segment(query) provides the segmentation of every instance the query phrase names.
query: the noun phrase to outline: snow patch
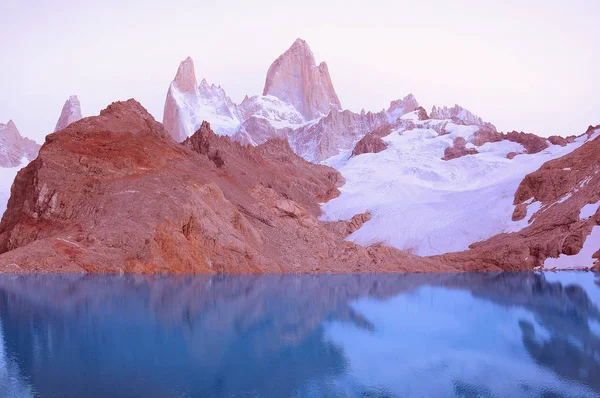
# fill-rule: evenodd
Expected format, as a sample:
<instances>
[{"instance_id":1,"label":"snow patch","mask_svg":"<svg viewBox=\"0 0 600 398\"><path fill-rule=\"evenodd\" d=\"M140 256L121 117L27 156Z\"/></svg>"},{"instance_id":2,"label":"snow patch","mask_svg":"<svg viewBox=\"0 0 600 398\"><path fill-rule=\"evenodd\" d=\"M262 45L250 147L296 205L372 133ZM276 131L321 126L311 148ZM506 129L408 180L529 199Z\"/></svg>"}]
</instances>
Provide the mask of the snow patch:
<instances>
[{"instance_id":1,"label":"snow patch","mask_svg":"<svg viewBox=\"0 0 600 398\"><path fill-rule=\"evenodd\" d=\"M513 222L515 223L505 232L517 232L528 226L533 220L533 216L541 209L542 203L537 201L533 202L533 197L527 205L527 215L521 220Z\"/></svg>"},{"instance_id":2,"label":"snow patch","mask_svg":"<svg viewBox=\"0 0 600 398\"><path fill-rule=\"evenodd\" d=\"M557 258L546 258L543 267L546 269L574 269L592 267L595 260L592 256L600 247L600 226L594 226L590 235L586 239L580 252L574 255L568 255L562 254Z\"/></svg>"},{"instance_id":3,"label":"snow patch","mask_svg":"<svg viewBox=\"0 0 600 398\"><path fill-rule=\"evenodd\" d=\"M600 201L597 202L592 204L586 204L580 211L580 219L583 220L587 219L593 216L597 211L600 206Z\"/></svg>"},{"instance_id":4,"label":"snow patch","mask_svg":"<svg viewBox=\"0 0 600 398\"><path fill-rule=\"evenodd\" d=\"M564 147L552 146L542 152L515 157L512 161L505 157L508 152L525 152L520 144L507 142L487 143L478 148L480 153L447 161L442 160L445 148L451 145L455 137L469 138L480 128L436 120L427 120L418 128L407 130L400 128L383 138L389 147L382 152L351 157L346 152L324 162L340 171L346 182L340 189L341 195L323 205L321 218L326 221L349 220L355 214L369 211L373 218L347 238L355 243L366 245L381 243L421 255L432 255L468 249L470 244L487 239L497 234L521 229L541 207L540 203L529 203L527 217L516 224L512 219L514 195L524 176L536 170L547 161L564 155L581 146L583 142L572 143ZM445 123L447 134L439 135L434 128L440 123Z\"/></svg>"}]
</instances>

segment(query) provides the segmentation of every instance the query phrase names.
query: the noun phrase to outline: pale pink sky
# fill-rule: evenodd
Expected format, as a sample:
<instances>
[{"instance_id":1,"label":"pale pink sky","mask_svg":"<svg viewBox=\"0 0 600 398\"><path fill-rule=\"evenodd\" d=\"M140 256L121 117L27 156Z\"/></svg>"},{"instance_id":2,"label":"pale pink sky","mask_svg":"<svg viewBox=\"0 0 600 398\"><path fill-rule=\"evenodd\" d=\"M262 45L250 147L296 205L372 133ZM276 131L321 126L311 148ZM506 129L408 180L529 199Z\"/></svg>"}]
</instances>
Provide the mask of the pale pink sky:
<instances>
[{"instance_id":1,"label":"pale pink sky","mask_svg":"<svg viewBox=\"0 0 600 398\"><path fill-rule=\"evenodd\" d=\"M165 94L180 61L189 55L195 60L197 76L222 86L236 103L246 95L261 94L268 65L299 36L309 43L318 61L326 61L343 107L353 110L379 110L411 91L423 106L461 104L503 130L528 130L541 135L582 133L588 125L600 122L600 0L522 0L494 1L472 0L402 1L360 0L247 1L185 0L160 1L142 0L0 0L0 52L0 123L13 119L22 133L39 141L53 129L64 102L71 93L79 96L85 116L94 115L113 101L135 97L161 122Z\"/></svg>"}]
</instances>

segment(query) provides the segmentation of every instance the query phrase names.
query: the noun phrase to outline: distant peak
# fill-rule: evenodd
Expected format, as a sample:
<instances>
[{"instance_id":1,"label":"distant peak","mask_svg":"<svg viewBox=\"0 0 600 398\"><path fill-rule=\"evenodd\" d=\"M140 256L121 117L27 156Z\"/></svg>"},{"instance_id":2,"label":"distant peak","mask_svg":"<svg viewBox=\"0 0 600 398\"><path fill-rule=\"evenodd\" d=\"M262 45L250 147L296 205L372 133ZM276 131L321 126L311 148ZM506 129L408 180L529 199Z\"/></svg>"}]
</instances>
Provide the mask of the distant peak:
<instances>
[{"instance_id":1,"label":"distant peak","mask_svg":"<svg viewBox=\"0 0 600 398\"><path fill-rule=\"evenodd\" d=\"M11 120L10 119L6 125L7 128L10 128L17 129L16 125L12 119Z\"/></svg>"},{"instance_id":2,"label":"distant peak","mask_svg":"<svg viewBox=\"0 0 600 398\"><path fill-rule=\"evenodd\" d=\"M137 115L145 119L153 119L151 115L147 111L137 100L131 98L126 101L117 101L112 103L100 112L100 116L111 117L120 117L124 115L133 114Z\"/></svg>"},{"instance_id":3,"label":"distant peak","mask_svg":"<svg viewBox=\"0 0 600 398\"><path fill-rule=\"evenodd\" d=\"M310 48L309 47L306 41L300 38L297 38L292 45L291 48L306 47Z\"/></svg>"},{"instance_id":4,"label":"distant peak","mask_svg":"<svg viewBox=\"0 0 600 398\"><path fill-rule=\"evenodd\" d=\"M263 95L272 95L293 106L304 116L307 121L328 114L332 109L341 110L341 105L332 84L327 64L323 61L317 67L314 56L307 43L302 39L298 38L291 47L275 60L268 70L264 88Z\"/></svg>"},{"instance_id":5,"label":"distant peak","mask_svg":"<svg viewBox=\"0 0 600 398\"><path fill-rule=\"evenodd\" d=\"M430 114L430 119L450 119L455 121L459 121L467 125L475 125L489 128L493 130L496 130L495 126L488 122L483 121L480 117L463 107L457 104L453 105L455 106L449 107L445 106L441 107L437 107L434 105Z\"/></svg>"},{"instance_id":6,"label":"distant peak","mask_svg":"<svg viewBox=\"0 0 600 398\"><path fill-rule=\"evenodd\" d=\"M187 92L191 92L195 91L197 84L194 65L193 61L191 57L187 57L185 60L180 63L177 73L173 82L180 91Z\"/></svg>"},{"instance_id":7,"label":"distant peak","mask_svg":"<svg viewBox=\"0 0 600 398\"><path fill-rule=\"evenodd\" d=\"M82 117L79 99L76 95L71 95L65 102L62 109L61 114L56 124L54 131L59 131L65 128L70 124L83 118Z\"/></svg>"},{"instance_id":8,"label":"distant peak","mask_svg":"<svg viewBox=\"0 0 600 398\"><path fill-rule=\"evenodd\" d=\"M393 120L407 113L415 111L419 106L418 102L412 93L410 93L401 99L395 100L390 102L390 105L387 111L391 118Z\"/></svg>"}]
</instances>

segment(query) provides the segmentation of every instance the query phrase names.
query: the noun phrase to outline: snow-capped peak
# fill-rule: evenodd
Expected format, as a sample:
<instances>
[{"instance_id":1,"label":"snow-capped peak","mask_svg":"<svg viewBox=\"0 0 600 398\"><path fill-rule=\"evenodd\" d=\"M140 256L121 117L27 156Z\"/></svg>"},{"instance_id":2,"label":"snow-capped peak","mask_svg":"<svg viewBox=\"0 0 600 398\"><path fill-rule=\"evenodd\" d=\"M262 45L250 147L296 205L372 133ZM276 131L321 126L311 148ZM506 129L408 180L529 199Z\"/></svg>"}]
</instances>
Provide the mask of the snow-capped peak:
<instances>
[{"instance_id":1,"label":"snow-capped peak","mask_svg":"<svg viewBox=\"0 0 600 398\"><path fill-rule=\"evenodd\" d=\"M419 106L418 102L412 93L410 93L403 98L391 102L387 112L390 121L393 121L405 114L415 111Z\"/></svg>"},{"instance_id":2,"label":"snow-capped peak","mask_svg":"<svg viewBox=\"0 0 600 398\"><path fill-rule=\"evenodd\" d=\"M15 123L10 119L7 124L0 124L0 167L4 168L21 166L25 160L33 160L37 155L40 146L34 141L21 135Z\"/></svg>"},{"instance_id":3,"label":"snow-capped peak","mask_svg":"<svg viewBox=\"0 0 600 398\"><path fill-rule=\"evenodd\" d=\"M217 134L228 135L233 134L240 124L237 114L237 106L226 94L225 90L219 86L211 85L203 78L198 86L197 82L193 60L189 57L180 63L177 73L169 88L165 104L163 120L164 127L175 140L182 141L196 131L204 120L208 121Z\"/></svg>"}]
</instances>

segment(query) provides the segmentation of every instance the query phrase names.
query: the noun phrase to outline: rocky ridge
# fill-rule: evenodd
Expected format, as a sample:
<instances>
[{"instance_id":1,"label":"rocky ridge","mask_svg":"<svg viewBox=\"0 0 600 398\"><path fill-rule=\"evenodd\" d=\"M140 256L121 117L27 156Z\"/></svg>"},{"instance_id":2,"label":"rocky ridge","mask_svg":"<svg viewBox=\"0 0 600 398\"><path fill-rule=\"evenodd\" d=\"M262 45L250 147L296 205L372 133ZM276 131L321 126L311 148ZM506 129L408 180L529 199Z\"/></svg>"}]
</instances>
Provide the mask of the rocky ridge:
<instances>
[{"instance_id":1,"label":"rocky ridge","mask_svg":"<svg viewBox=\"0 0 600 398\"><path fill-rule=\"evenodd\" d=\"M5 272L196 273L271 273L408 271L413 270L453 270L449 266L381 246L363 247L344 241L343 227L328 228L317 219L320 203L338 194L337 187L342 182L336 170L309 163L295 155L284 140L275 140L256 147L246 147L214 134L207 123L182 144L177 144L138 102L131 100L112 104L98 116L83 119L48 137L37 158L17 174L7 209L0 225L0 269Z\"/></svg>"}]
</instances>

